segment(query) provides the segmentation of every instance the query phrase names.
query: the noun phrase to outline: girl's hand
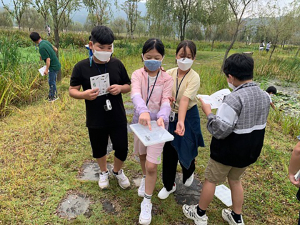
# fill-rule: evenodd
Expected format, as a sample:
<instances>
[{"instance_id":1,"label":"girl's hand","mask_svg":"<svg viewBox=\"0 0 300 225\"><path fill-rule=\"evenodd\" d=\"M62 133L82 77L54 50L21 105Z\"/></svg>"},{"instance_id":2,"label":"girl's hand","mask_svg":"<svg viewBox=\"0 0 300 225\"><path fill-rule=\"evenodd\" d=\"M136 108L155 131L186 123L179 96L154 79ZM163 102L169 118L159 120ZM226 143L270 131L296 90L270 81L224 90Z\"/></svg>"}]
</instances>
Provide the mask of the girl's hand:
<instances>
[{"instance_id":1,"label":"girl's hand","mask_svg":"<svg viewBox=\"0 0 300 225\"><path fill-rule=\"evenodd\" d=\"M295 179L294 175L295 176L296 175L290 174L289 173L289 178L292 184L296 186L296 187L300 187L300 181Z\"/></svg>"},{"instance_id":2,"label":"girl's hand","mask_svg":"<svg viewBox=\"0 0 300 225\"><path fill-rule=\"evenodd\" d=\"M84 99L88 100L92 100L96 99L99 93L99 88L94 88L96 89L89 89L85 91L84 92Z\"/></svg>"},{"instance_id":3,"label":"girl's hand","mask_svg":"<svg viewBox=\"0 0 300 225\"><path fill-rule=\"evenodd\" d=\"M162 117L160 117L157 121L157 125L162 127L165 128L164 121Z\"/></svg>"},{"instance_id":4,"label":"girl's hand","mask_svg":"<svg viewBox=\"0 0 300 225\"><path fill-rule=\"evenodd\" d=\"M169 97L170 104L171 108L172 108L174 101L175 103L175 98L173 97Z\"/></svg>"},{"instance_id":5,"label":"girl's hand","mask_svg":"<svg viewBox=\"0 0 300 225\"><path fill-rule=\"evenodd\" d=\"M140 114L139 119L139 123L145 126L148 126L150 131L151 129L151 123L150 114L147 112Z\"/></svg>"},{"instance_id":6,"label":"girl's hand","mask_svg":"<svg viewBox=\"0 0 300 225\"><path fill-rule=\"evenodd\" d=\"M184 136L185 131L185 127L184 122L180 121L178 121L176 126L176 130L174 131L177 135L182 136Z\"/></svg>"}]
</instances>

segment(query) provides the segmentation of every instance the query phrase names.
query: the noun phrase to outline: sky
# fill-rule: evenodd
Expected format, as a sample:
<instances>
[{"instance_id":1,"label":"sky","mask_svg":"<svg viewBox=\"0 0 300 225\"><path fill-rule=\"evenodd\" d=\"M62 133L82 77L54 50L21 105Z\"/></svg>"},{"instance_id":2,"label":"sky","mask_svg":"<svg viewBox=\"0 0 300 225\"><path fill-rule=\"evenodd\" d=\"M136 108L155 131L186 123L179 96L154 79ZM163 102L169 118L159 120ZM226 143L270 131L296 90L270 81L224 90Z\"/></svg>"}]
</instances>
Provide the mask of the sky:
<instances>
[{"instance_id":1,"label":"sky","mask_svg":"<svg viewBox=\"0 0 300 225\"><path fill-rule=\"evenodd\" d=\"M77 11L73 13L72 17L73 21L82 22L80 23L84 24L88 13L85 7L83 6L82 8ZM116 9L113 3L112 4L112 8L113 16L114 18L119 17L126 19L126 15L125 12L120 9ZM141 15L144 16L146 13L146 4L145 4L147 0L141 0L138 4L138 10L141 11ZM282 7L292 2L294 0L278 0L279 6ZM3 0L5 4L9 4L12 5L11 0ZM121 5L126 0L118 0L118 5ZM266 2L266 0L258 0L258 2L262 1ZM0 6L2 9L2 3L0 0Z\"/></svg>"}]
</instances>

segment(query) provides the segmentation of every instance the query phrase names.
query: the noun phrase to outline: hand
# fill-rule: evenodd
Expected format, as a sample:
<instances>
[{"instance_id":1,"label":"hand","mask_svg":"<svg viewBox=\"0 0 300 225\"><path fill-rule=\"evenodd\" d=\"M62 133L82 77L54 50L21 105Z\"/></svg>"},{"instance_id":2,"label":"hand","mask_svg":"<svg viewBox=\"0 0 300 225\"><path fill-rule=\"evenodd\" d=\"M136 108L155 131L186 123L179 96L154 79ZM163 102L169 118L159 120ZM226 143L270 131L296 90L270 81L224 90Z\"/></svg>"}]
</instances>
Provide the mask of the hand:
<instances>
[{"instance_id":1,"label":"hand","mask_svg":"<svg viewBox=\"0 0 300 225\"><path fill-rule=\"evenodd\" d=\"M165 126L164 121L162 117L160 117L157 121L157 125L162 127L165 128Z\"/></svg>"},{"instance_id":2,"label":"hand","mask_svg":"<svg viewBox=\"0 0 300 225\"><path fill-rule=\"evenodd\" d=\"M299 180L295 180L295 178L293 174L289 174L289 178L292 184L296 186L296 187L300 187L300 181Z\"/></svg>"},{"instance_id":3,"label":"hand","mask_svg":"<svg viewBox=\"0 0 300 225\"><path fill-rule=\"evenodd\" d=\"M175 98L173 97L169 97L170 105L172 109L173 106L174 101L175 103Z\"/></svg>"},{"instance_id":4,"label":"hand","mask_svg":"<svg viewBox=\"0 0 300 225\"><path fill-rule=\"evenodd\" d=\"M115 95L116 95L120 94L122 90L122 86L120 85L111 85L107 90L110 94Z\"/></svg>"},{"instance_id":5,"label":"hand","mask_svg":"<svg viewBox=\"0 0 300 225\"><path fill-rule=\"evenodd\" d=\"M44 75L48 75L48 71L47 68L44 72Z\"/></svg>"},{"instance_id":6,"label":"hand","mask_svg":"<svg viewBox=\"0 0 300 225\"><path fill-rule=\"evenodd\" d=\"M148 126L150 131L151 129L151 123L150 114L147 112L140 114L139 119L139 123L145 126Z\"/></svg>"},{"instance_id":7,"label":"hand","mask_svg":"<svg viewBox=\"0 0 300 225\"><path fill-rule=\"evenodd\" d=\"M94 88L96 89L89 89L85 91L84 92L84 99L88 100L92 100L96 99L99 93L99 88Z\"/></svg>"},{"instance_id":8,"label":"hand","mask_svg":"<svg viewBox=\"0 0 300 225\"><path fill-rule=\"evenodd\" d=\"M184 122L180 121L178 121L176 126L176 130L174 131L177 135L182 136L184 136L185 131L185 127Z\"/></svg>"},{"instance_id":9,"label":"hand","mask_svg":"<svg viewBox=\"0 0 300 225\"><path fill-rule=\"evenodd\" d=\"M211 109L211 105L210 104L206 104L200 97L199 99L201 103L201 106L203 111L206 115L207 116L211 113L212 113Z\"/></svg>"}]
</instances>

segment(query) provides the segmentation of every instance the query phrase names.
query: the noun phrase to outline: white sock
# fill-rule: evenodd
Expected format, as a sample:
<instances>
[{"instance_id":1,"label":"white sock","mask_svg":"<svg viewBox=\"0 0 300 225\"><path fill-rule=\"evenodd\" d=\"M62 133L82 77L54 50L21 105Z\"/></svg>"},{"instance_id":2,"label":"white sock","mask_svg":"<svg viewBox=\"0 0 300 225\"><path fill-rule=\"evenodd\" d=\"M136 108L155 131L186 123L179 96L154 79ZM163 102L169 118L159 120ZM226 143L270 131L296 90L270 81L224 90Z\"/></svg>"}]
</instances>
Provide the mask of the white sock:
<instances>
[{"instance_id":1,"label":"white sock","mask_svg":"<svg viewBox=\"0 0 300 225\"><path fill-rule=\"evenodd\" d=\"M149 195L145 193L144 196L143 202L144 201L147 203L151 203L151 199L152 195Z\"/></svg>"}]
</instances>

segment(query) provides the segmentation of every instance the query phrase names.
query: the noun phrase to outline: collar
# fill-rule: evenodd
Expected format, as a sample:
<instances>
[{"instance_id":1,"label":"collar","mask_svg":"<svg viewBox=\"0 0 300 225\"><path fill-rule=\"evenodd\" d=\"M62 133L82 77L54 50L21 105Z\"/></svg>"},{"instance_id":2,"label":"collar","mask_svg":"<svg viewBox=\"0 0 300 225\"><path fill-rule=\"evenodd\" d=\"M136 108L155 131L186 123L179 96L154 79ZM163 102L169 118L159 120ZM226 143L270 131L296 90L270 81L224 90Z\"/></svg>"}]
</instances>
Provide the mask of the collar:
<instances>
[{"instance_id":1,"label":"collar","mask_svg":"<svg viewBox=\"0 0 300 225\"><path fill-rule=\"evenodd\" d=\"M234 89L232 92L235 92L243 88L255 86L257 86L257 84L252 81L247 83L242 84Z\"/></svg>"}]
</instances>

